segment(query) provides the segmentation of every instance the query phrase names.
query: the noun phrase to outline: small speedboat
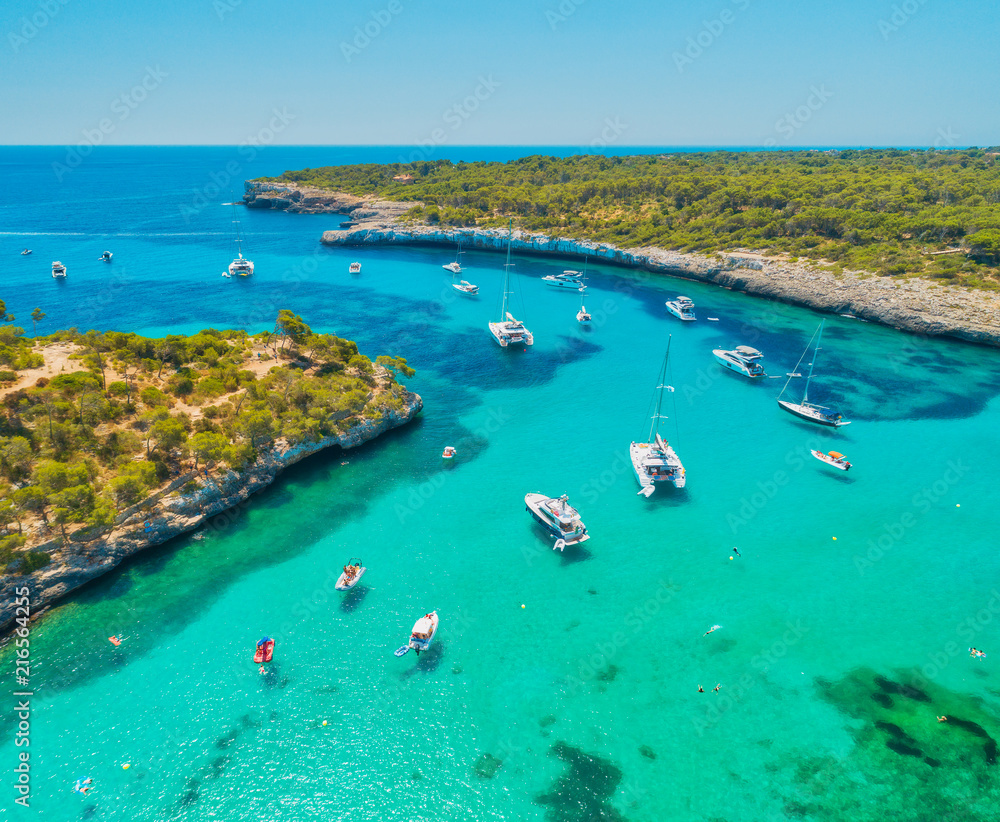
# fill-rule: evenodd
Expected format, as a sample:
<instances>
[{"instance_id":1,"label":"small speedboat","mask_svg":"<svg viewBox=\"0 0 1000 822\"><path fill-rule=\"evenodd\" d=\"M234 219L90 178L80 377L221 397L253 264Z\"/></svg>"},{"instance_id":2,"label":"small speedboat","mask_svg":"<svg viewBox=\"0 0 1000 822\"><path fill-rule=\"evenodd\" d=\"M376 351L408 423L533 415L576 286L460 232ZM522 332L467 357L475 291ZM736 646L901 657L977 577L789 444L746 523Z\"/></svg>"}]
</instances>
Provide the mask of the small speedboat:
<instances>
[{"instance_id":1,"label":"small speedboat","mask_svg":"<svg viewBox=\"0 0 1000 822\"><path fill-rule=\"evenodd\" d=\"M539 493L529 493L524 496L526 509L557 541L555 546L562 550L567 546L583 542L590 538L577 510L568 504L568 495L552 498Z\"/></svg>"},{"instance_id":2,"label":"small speedboat","mask_svg":"<svg viewBox=\"0 0 1000 822\"><path fill-rule=\"evenodd\" d=\"M355 586L367 569L362 563L362 559L351 557L345 567L334 588L341 591L348 590Z\"/></svg>"},{"instance_id":3,"label":"small speedboat","mask_svg":"<svg viewBox=\"0 0 1000 822\"><path fill-rule=\"evenodd\" d=\"M582 272L570 270L566 270L559 274L547 275L542 277L542 281L553 287L572 289L578 291L584 291L586 287L580 278Z\"/></svg>"},{"instance_id":4,"label":"small speedboat","mask_svg":"<svg viewBox=\"0 0 1000 822\"><path fill-rule=\"evenodd\" d=\"M265 636L258 641L253 659L255 663L259 664L263 662L270 662L272 659L275 640Z\"/></svg>"},{"instance_id":5,"label":"small speedboat","mask_svg":"<svg viewBox=\"0 0 1000 822\"><path fill-rule=\"evenodd\" d=\"M419 618L414 625L407 645L403 646L396 650L395 655L402 656L412 649L418 654L429 649L438 629L439 619L436 611L432 611Z\"/></svg>"},{"instance_id":6,"label":"small speedboat","mask_svg":"<svg viewBox=\"0 0 1000 822\"><path fill-rule=\"evenodd\" d=\"M694 310L694 304L692 300L684 296L678 296L676 300L666 302L665 304L668 311L675 316L683 321L696 321L696 316Z\"/></svg>"},{"instance_id":7,"label":"small speedboat","mask_svg":"<svg viewBox=\"0 0 1000 822\"><path fill-rule=\"evenodd\" d=\"M66 266L58 261L52 262L52 278L65 279L67 275Z\"/></svg>"},{"instance_id":8,"label":"small speedboat","mask_svg":"<svg viewBox=\"0 0 1000 822\"><path fill-rule=\"evenodd\" d=\"M454 289L459 292L471 296L478 295L479 289L478 285L472 284L465 280L461 280L460 282L451 284Z\"/></svg>"},{"instance_id":9,"label":"small speedboat","mask_svg":"<svg viewBox=\"0 0 1000 822\"><path fill-rule=\"evenodd\" d=\"M455 448L451 446L446 446L442 453L442 458L449 460L454 458L457 452Z\"/></svg>"},{"instance_id":10,"label":"small speedboat","mask_svg":"<svg viewBox=\"0 0 1000 822\"><path fill-rule=\"evenodd\" d=\"M816 450L810 450L810 453L817 459L840 470L846 471L850 469L852 465L843 454L835 451L830 451L828 455Z\"/></svg>"},{"instance_id":11,"label":"small speedboat","mask_svg":"<svg viewBox=\"0 0 1000 822\"><path fill-rule=\"evenodd\" d=\"M104 251L98 260L108 263L112 261L113 254L109 251Z\"/></svg>"},{"instance_id":12,"label":"small speedboat","mask_svg":"<svg viewBox=\"0 0 1000 822\"><path fill-rule=\"evenodd\" d=\"M349 273L353 274L357 274L361 273L361 266L360 262L352 262L349 266Z\"/></svg>"},{"instance_id":13,"label":"small speedboat","mask_svg":"<svg viewBox=\"0 0 1000 822\"><path fill-rule=\"evenodd\" d=\"M743 374L751 378L766 377L762 363L763 355L760 351L751 347L741 345L732 350L715 349L712 353L720 364L729 369Z\"/></svg>"},{"instance_id":14,"label":"small speedboat","mask_svg":"<svg viewBox=\"0 0 1000 822\"><path fill-rule=\"evenodd\" d=\"M26 255L30 255L33 251L31 249L25 248L21 253L22 256Z\"/></svg>"},{"instance_id":15,"label":"small speedboat","mask_svg":"<svg viewBox=\"0 0 1000 822\"><path fill-rule=\"evenodd\" d=\"M458 261L456 261L443 265L444 269L454 274L458 274L461 273L462 269Z\"/></svg>"}]
</instances>

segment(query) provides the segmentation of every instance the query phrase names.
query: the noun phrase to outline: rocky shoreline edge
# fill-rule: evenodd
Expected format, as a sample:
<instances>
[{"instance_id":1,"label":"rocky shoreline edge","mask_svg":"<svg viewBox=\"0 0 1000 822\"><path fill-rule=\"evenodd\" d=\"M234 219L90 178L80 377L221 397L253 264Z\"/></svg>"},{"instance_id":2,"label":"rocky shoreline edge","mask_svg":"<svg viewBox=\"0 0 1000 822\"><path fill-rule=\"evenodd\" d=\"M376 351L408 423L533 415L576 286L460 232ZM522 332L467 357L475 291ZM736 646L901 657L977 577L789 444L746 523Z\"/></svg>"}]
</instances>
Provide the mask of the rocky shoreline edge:
<instances>
[{"instance_id":1,"label":"rocky shoreline edge","mask_svg":"<svg viewBox=\"0 0 1000 822\"><path fill-rule=\"evenodd\" d=\"M713 255L677 252L654 247L627 248L518 230L514 232L513 249L520 253L569 257L587 255L604 262L658 274L710 283L751 295L831 313L846 314L914 334L932 337L946 337L1000 348L1000 295L918 279L892 279L861 272L835 274L817 266L741 251L725 252ZM248 207L277 209L297 213L334 213L348 216L350 226L324 232L320 242L329 245L358 246L373 245L432 245L453 248L460 238L465 248L498 251L506 250L506 231L501 229L445 228L403 221L403 214L418 203L374 199L287 184L247 182L244 202Z\"/></svg>"},{"instance_id":2,"label":"rocky shoreline edge","mask_svg":"<svg viewBox=\"0 0 1000 822\"><path fill-rule=\"evenodd\" d=\"M0 576L0 634L7 634L13 626L15 617L15 588L29 587L32 619L39 617L46 608L75 589L115 568L124 560L146 549L207 525L218 530L228 527L230 520L224 513L241 505L252 495L273 483L281 471L307 457L334 446L347 450L357 447L411 421L423 407L421 396L409 392L403 412L386 412L378 421L365 419L342 434L292 446L281 439L242 473L231 470L207 480L193 471L179 477L151 497L121 513L110 530L89 541L61 544L58 539L32 548L51 553L51 563L32 574ZM199 479L204 486L191 494L173 493L194 479Z\"/></svg>"}]
</instances>

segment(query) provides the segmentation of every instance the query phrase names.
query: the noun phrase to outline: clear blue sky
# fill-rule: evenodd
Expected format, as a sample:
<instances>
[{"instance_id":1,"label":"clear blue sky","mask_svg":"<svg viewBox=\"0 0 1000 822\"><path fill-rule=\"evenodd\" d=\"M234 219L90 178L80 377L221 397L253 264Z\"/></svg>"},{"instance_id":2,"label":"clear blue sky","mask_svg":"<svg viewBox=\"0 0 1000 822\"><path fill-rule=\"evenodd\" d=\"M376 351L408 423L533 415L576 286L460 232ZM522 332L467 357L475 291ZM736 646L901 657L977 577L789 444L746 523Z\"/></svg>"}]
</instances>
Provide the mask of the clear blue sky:
<instances>
[{"instance_id":1,"label":"clear blue sky","mask_svg":"<svg viewBox=\"0 0 1000 822\"><path fill-rule=\"evenodd\" d=\"M109 144L239 144L257 135L280 144L478 144L587 146L602 139L622 145L994 145L1000 143L1000 68L995 1L845 0L833 4L783 0L714 0L710 2L579 0L515 0L481 4L451 0L362 0L350 3L301 0L171 0L159 3L113 0L3 0L0 58L0 144L74 144L88 139Z\"/></svg>"}]
</instances>

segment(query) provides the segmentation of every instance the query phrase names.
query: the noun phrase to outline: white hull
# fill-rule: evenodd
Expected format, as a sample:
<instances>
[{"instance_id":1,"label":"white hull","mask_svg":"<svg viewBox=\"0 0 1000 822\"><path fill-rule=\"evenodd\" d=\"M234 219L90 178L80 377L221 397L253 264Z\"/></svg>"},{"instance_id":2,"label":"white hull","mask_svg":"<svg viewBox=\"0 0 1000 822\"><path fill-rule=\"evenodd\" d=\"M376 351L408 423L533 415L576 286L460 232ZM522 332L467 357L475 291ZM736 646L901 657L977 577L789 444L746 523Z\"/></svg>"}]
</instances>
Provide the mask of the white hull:
<instances>
[{"instance_id":1,"label":"white hull","mask_svg":"<svg viewBox=\"0 0 1000 822\"><path fill-rule=\"evenodd\" d=\"M462 281L461 283L452 283L452 288L459 292L468 296L477 296L479 291L479 287L466 281Z\"/></svg>"},{"instance_id":2,"label":"white hull","mask_svg":"<svg viewBox=\"0 0 1000 822\"><path fill-rule=\"evenodd\" d=\"M458 274L462 272L462 268L458 262L451 262L453 263L446 264L442 266L444 269L454 274Z\"/></svg>"},{"instance_id":3,"label":"white hull","mask_svg":"<svg viewBox=\"0 0 1000 822\"><path fill-rule=\"evenodd\" d=\"M798 404L778 399L778 403L780 407L792 414L804 420L828 427L838 428L850 424L850 421L844 420L839 415L828 413L828 409L804 403Z\"/></svg>"},{"instance_id":4,"label":"white hull","mask_svg":"<svg viewBox=\"0 0 1000 822\"><path fill-rule=\"evenodd\" d=\"M335 588L336 590L343 591L353 588L360 580L366 571L366 567L362 566L356 573L350 581L347 580L346 572L342 572L336 583Z\"/></svg>"},{"instance_id":5,"label":"white hull","mask_svg":"<svg viewBox=\"0 0 1000 822\"><path fill-rule=\"evenodd\" d=\"M840 470L847 471L852 467L851 463L844 458L835 458L821 452L814 450L809 451L816 459Z\"/></svg>"},{"instance_id":6,"label":"white hull","mask_svg":"<svg viewBox=\"0 0 1000 822\"><path fill-rule=\"evenodd\" d=\"M230 276L249 276L253 274L254 270L254 266L253 262L240 256L229 265L228 269Z\"/></svg>"},{"instance_id":7,"label":"white hull","mask_svg":"<svg viewBox=\"0 0 1000 822\"><path fill-rule=\"evenodd\" d=\"M52 268L52 277L58 279L62 279L66 278L66 267L59 262L54 262Z\"/></svg>"},{"instance_id":8,"label":"white hull","mask_svg":"<svg viewBox=\"0 0 1000 822\"><path fill-rule=\"evenodd\" d=\"M361 274L361 263L352 263L349 267L349 273L354 274Z\"/></svg>"},{"instance_id":9,"label":"white hull","mask_svg":"<svg viewBox=\"0 0 1000 822\"><path fill-rule=\"evenodd\" d=\"M429 635L426 639L415 638L414 634L418 632L423 633L428 633L425 629L426 618L422 617L415 622L407 647L418 652L429 650L435 636L440 621L436 611L430 614L429 625L430 628Z\"/></svg>"},{"instance_id":10,"label":"white hull","mask_svg":"<svg viewBox=\"0 0 1000 822\"><path fill-rule=\"evenodd\" d=\"M523 344L529 346L533 345L533 335L521 323L503 322L489 322L489 329L494 338L501 347L507 347L513 344Z\"/></svg>"},{"instance_id":11,"label":"white hull","mask_svg":"<svg viewBox=\"0 0 1000 822\"><path fill-rule=\"evenodd\" d=\"M668 446L663 455L658 454L659 450L655 444L631 442L630 447L630 455L636 477L641 489L639 493L647 497L652 494L656 483L670 482L676 489L684 488L686 483L686 474L682 464L673 449Z\"/></svg>"},{"instance_id":12,"label":"white hull","mask_svg":"<svg viewBox=\"0 0 1000 822\"><path fill-rule=\"evenodd\" d=\"M692 309L683 309L677 306L676 303L666 302L665 304L668 311L670 313L679 319L686 322L691 322L696 320L696 317Z\"/></svg>"},{"instance_id":13,"label":"white hull","mask_svg":"<svg viewBox=\"0 0 1000 822\"><path fill-rule=\"evenodd\" d=\"M718 349L714 349L712 353L720 364L728 369L753 379L765 377L766 375L761 367L758 373L751 372L751 366L741 360L730 351Z\"/></svg>"},{"instance_id":14,"label":"white hull","mask_svg":"<svg viewBox=\"0 0 1000 822\"><path fill-rule=\"evenodd\" d=\"M545 528L556 539L560 549L589 540L590 536L577 511L566 503L562 506L560 498L551 498L539 493L528 493L525 497L526 508L535 520ZM559 520L559 511L563 511L563 522Z\"/></svg>"},{"instance_id":15,"label":"white hull","mask_svg":"<svg viewBox=\"0 0 1000 822\"><path fill-rule=\"evenodd\" d=\"M576 318L579 323L586 325L590 324L592 318L590 314L583 309L581 309L577 314Z\"/></svg>"},{"instance_id":16,"label":"white hull","mask_svg":"<svg viewBox=\"0 0 1000 822\"><path fill-rule=\"evenodd\" d=\"M579 292L585 290L586 286L579 280L569 280L558 278L543 277L542 279L547 285L558 288L571 289Z\"/></svg>"}]
</instances>

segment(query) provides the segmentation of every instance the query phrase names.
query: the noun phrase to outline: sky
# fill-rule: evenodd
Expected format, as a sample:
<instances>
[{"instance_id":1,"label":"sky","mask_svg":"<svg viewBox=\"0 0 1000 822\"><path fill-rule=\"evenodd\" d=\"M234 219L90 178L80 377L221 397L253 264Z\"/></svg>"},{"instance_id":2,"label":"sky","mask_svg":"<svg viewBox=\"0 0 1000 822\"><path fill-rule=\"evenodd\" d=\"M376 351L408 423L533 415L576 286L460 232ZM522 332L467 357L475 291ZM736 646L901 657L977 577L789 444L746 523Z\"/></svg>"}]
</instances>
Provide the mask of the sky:
<instances>
[{"instance_id":1,"label":"sky","mask_svg":"<svg viewBox=\"0 0 1000 822\"><path fill-rule=\"evenodd\" d=\"M358 0L354 2L235 0L3 0L0 16L0 144L208 144L361 145L712 146L987 146L1000 144L1000 51L996 46L995 2L968 0L960 5L936 0L851 0L811 4L786 0L657 0L507 0L503 3L415 0Z\"/></svg>"}]
</instances>

